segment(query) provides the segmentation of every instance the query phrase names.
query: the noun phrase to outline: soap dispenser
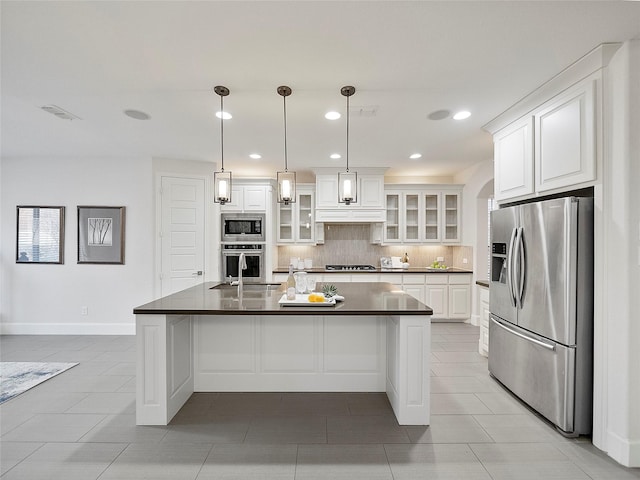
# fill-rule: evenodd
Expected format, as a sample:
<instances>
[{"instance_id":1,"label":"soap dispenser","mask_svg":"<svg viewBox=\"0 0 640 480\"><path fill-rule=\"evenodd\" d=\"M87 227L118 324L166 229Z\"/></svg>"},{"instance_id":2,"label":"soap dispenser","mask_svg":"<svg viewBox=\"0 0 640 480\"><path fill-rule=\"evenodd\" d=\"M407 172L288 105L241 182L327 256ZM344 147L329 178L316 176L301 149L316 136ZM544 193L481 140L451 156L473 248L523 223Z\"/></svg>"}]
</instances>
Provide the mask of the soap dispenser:
<instances>
[{"instance_id":1,"label":"soap dispenser","mask_svg":"<svg viewBox=\"0 0 640 480\"><path fill-rule=\"evenodd\" d=\"M408 252L407 254L406 251L401 260L402 262L402 268L404 269L408 269L409 267L409 261Z\"/></svg>"}]
</instances>

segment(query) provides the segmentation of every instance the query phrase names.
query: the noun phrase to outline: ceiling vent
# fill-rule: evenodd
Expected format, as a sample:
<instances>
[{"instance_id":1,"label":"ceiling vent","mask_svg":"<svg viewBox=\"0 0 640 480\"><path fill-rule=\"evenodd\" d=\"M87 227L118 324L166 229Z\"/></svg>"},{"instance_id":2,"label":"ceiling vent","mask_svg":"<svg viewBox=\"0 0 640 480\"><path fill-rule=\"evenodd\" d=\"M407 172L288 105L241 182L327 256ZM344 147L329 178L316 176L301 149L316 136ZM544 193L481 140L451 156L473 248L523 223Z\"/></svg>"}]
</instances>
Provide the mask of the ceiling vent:
<instances>
[{"instance_id":1,"label":"ceiling vent","mask_svg":"<svg viewBox=\"0 0 640 480\"><path fill-rule=\"evenodd\" d=\"M65 120L69 120L80 119L79 117L55 105L47 105L39 107L43 110L61 119Z\"/></svg>"},{"instance_id":2,"label":"ceiling vent","mask_svg":"<svg viewBox=\"0 0 640 480\"><path fill-rule=\"evenodd\" d=\"M378 113L379 106L350 106L349 111L351 116L368 117L373 117L377 116L377 111Z\"/></svg>"}]
</instances>

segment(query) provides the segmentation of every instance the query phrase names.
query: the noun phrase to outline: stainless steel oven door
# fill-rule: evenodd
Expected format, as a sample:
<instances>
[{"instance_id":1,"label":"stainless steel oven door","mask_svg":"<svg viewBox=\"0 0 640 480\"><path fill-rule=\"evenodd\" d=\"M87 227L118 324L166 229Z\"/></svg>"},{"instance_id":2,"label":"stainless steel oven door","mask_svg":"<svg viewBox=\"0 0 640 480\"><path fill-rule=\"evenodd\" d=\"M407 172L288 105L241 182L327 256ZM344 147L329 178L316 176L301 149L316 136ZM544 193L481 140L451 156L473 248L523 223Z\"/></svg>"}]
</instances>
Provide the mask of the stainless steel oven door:
<instances>
[{"instance_id":1,"label":"stainless steel oven door","mask_svg":"<svg viewBox=\"0 0 640 480\"><path fill-rule=\"evenodd\" d=\"M250 283L260 283L265 282L264 261L264 256L263 251L259 250L227 249L223 245L221 268L222 266L222 281L228 281L231 276L231 280L238 280L239 274L238 270L240 253L245 253L247 269L242 271L243 281Z\"/></svg>"}]
</instances>

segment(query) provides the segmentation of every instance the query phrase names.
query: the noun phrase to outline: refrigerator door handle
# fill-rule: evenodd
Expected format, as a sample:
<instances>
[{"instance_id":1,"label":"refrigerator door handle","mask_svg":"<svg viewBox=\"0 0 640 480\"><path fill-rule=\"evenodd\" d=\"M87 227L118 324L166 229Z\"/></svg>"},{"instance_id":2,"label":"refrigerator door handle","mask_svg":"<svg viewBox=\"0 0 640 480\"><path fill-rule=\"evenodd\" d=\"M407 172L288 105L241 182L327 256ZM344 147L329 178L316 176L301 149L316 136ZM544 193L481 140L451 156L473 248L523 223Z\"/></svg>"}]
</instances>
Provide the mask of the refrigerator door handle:
<instances>
[{"instance_id":1,"label":"refrigerator door handle","mask_svg":"<svg viewBox=\"0 0 640 480\"><path fill-rule=\"evenodd\" d=\"M497 321L492 315L490 320L497 326L507 331L512 334L521 338L544 348L550 350L555 351L555 345L544 342L518 332L506 326L501 322Z\"/></svg>"},{"instance_id":2,"label":"refrigerator door handle","mask_svg":"<svg viewBox=\"0 0 640 480\"><path fill-rule=\"evenodd\" d=\"M517 271L517 275L516 280L517 288L515 292L516 304L518 308L522 309L522 300L524 288L524 281L526 268L524 250L523 227L518 227L515 243L516 254L515 252Z\"/></svg>"},{"instance_id":3,"label":"refrigerator door handle","mask_svg":"<svg viewBox=\"0 0 640 480\"><path fill-rule=\"evenodd\" d=\"M513 228L510 239L509 246L507 253L507 283L509 291L510 302L513 307L517 306L516 305L515 294L513 282L515 278L513 269L514 267L514 251L517 228Z\"/></svg>"}]
</instances>

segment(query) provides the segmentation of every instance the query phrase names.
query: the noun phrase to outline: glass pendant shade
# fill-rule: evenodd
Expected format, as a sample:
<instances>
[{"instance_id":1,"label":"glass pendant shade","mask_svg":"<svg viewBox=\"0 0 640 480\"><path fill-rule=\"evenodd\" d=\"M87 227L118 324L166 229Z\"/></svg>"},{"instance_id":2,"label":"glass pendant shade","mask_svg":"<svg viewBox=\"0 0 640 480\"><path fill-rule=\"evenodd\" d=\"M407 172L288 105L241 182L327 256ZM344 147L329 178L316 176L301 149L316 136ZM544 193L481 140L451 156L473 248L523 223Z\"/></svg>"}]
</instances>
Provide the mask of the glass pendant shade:
<instances>
[{"instance_id":1,"label":"glass pendant shade","mask_svg":"<svg viewBox=\"0 0 640 480\"><path fill-rule=\"evenodd\" d=\"M339 202L348 205L352 203L357 203L357 172L347 172L338 172L338 188Z\"/></svg>"},{"instance_id":2,"label":"glass pendant shade","mask_svg":"<svg viewBox=\"0 0 640 480\"><path fill-rule=\"evenodd\" d=\"M279 171L277 174L277 202L287 205L296 201L296 176L295 172Z\"/></svg>"},{"instance_id":3,"label":"glass pendant shade","mask_svg":"<svg viewBox=\"0 0 640 480\"><path fill-rule=\"evenodd\" d=\"M214 202L223 205L231 201L232 177L231 172L219 171L214 173Z\"/></svg>"}]
</instances>

